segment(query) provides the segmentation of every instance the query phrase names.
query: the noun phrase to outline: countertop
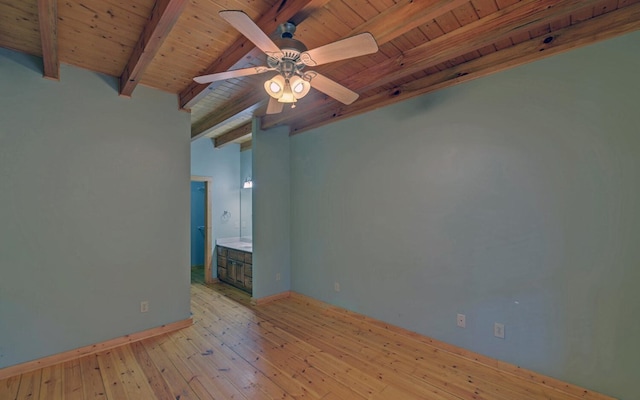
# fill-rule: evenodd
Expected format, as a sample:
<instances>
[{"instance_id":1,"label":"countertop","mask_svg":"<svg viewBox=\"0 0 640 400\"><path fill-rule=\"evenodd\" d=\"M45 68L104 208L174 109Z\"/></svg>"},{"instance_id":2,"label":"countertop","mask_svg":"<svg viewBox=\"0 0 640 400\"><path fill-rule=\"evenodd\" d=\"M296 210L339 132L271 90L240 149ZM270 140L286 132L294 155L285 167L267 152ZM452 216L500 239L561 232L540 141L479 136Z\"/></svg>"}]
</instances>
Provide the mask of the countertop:
<instances>
[{"instance_id":1,"label":"countertop","mask_svg":"<svg viewBox=\"0 0 640 400\"><path fill-rule=\"evenodd\" d=\"M222 238L216 240L216 245L233 249L252 253L253 248L252 241L244 238Z\"/></svg>"}]
</instances>

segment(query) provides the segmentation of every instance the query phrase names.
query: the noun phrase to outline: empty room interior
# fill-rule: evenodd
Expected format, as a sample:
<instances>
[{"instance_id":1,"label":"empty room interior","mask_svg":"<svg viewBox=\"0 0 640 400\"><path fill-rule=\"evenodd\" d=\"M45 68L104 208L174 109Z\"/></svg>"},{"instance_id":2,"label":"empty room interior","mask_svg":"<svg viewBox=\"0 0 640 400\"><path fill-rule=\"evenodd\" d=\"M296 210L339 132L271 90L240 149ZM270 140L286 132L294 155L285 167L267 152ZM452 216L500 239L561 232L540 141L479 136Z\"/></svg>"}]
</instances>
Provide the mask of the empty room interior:
<instances>
[{"instance_id":1,"label":"empty room interior","mask_svg":"<svg viewBox=\"0 0 640 400\"><path fill-rule=\"evenodd\" d=\"M640 0L356 0L0 0L0 400L45 399L346 399L637 400L640 393Z\"/></svg>"}]
</instances>

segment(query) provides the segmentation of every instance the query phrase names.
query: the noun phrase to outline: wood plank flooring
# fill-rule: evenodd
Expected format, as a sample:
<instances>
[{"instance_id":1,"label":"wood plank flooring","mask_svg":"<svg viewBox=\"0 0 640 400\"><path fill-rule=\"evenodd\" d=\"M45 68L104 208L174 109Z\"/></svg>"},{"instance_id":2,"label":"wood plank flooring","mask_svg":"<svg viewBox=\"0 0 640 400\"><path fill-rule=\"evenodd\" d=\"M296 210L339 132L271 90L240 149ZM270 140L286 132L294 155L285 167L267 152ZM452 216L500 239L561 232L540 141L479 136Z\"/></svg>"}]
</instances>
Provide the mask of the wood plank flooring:
<instances>
[{"instance_id":1,"label":"wood plank flooring","mask_svg":"<svg viewBox=\"0 0 640 400\"><path fill-rule=\"evenodd\" d=\"M161 399L199 400L220 399L292 399L353 400L364 399L383 400L429 399L440 400L481 399L509 400L532 399L564 400L587 399L609 399L604 396L550 379L544 384L526 373L512 373L480 363L433 344L429 339L301 296L295 296L257 307L251 306L248 294L223 284L205 286L197 271L193 271L192 296L193 327L134 343L0 381L0 399L101 399L128 400Z\"/></svg>"}]
</instances>

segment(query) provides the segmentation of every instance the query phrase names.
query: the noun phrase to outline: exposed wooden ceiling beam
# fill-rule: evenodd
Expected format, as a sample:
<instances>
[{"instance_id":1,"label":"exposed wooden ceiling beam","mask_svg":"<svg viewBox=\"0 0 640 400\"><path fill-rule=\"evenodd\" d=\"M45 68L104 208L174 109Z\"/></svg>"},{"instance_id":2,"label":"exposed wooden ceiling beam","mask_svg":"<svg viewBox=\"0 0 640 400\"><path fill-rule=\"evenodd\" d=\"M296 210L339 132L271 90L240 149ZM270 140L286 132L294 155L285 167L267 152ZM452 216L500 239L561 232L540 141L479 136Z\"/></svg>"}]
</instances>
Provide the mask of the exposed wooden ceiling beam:
<instances>
[{"instance_id":1,"label":"exposed wooden ceiling beam","mask_svg":"<svg viewBox=\"0 0 640 400\"><path fill-rule=\"evenodd\" d=\"M218 148L242 137L252 133L252 123L248 122L235 128L232 130L222 135L218 136L214 138L214 147Z\"/></svg>"},{"instance_id":2,"label":"exposed wooden ceiling beam","mask_svg":"<svg viewBox=\"0 0 640 400\"><path fill-rule=\"evenodd\" d=\"M377 16L353 30L347 36L352 36L359 33L366 32L372 33L378 44L382 45L421 25L426 23L468 2L468 0L418 0L411 2L400 2L390 7ZM216 110L197 122L192 129L192 138L225 121L248 107L266 99L265 93L259 88L252 88L237 96L238 101L230 102L231 107L220 110Z\"/></svg>"},{"instance_id":3,"label":"exposed wooden ceiling beam","mask_svg":"<svg viewBox=\"0 0 640 400\"><path fill-rule=\"evenodd\" d=\"M432 21L436 18L470 2L466 0L414 0L416 1L399 2L364 23L353 30L348 36L352 36L359 33L368 32L374 36L378 45L382 45L420 26Z\"/></svg>"},{"instance_id":4,"label":"exposed wooden ceiling beam","mask_svg":"<svg viewBox=\"0 0 640 400\"><path fill-rule=\"evenodd\" d=\"M572 0L559 3L555 0L523 0L497 12L409 50L398 57L369 68L366 73L355 75L342 82L346 86L361 93L384 84L389 83L492 44L503 39L507 39L514 35L551 22L576 10L592 6L597 0ZM299 105L294 112L302 114L323 114L325 109L345 108L329 98L323 98L313 102ZM267 129L285 123L292 113L283 113L279 115L269 115L262 118L262 129ZM350 107L357 107L359 100Z\"/></svg>"},{"instance_id":5,"label":"exposed wooden ceiling beam","mask_svg":"<svg viewBox=\"0 0 640 400\"><path fill-rule=\"evenodd\" d=\"M441 36L405 52L399 57L377 65L367 71L367 82L363 81L362 76L355 76L349 79L345 84L355 90L365 91L397 80L430 67L482 48L498 41L549 23L561 17L586 7L592 7L598 0L572 0L561 2L554 0L524 0L462 27L448 34Z\"/></svg>"},{"instance_id":6,"label":"exposed wooden ceiling beam","mask_svg":"<svg viewBox=\"0 0 640 400\"><path fill-rule=\"evenodd\" d=\"M127 97L131 96L135 88L141 79L144 72L150 64L182 12L188 0L157 0L146 24L120 77L120 95Z\"/></svg>"},{"instance_id":7,"label":"exposed wooden ceiling beam","mask_svg":"<svg viewBox=\"0 0 640 400\"><path fill-rule=\"evenodd\" d=\"M250 150L252 147L252 141L250 140L243 142L240 145L240 149L241 153L243 151Z\"/></svg>"},{"instance_id":8,"label":"exposed wooden ceiling beam","mask_svg":"<svg viewBox=\"0 0 640 400\"><path fill-rule=\"evenodd\" d=\"M555 31L544 37L539 37L487 55L397 87L360 100L349 107L337 106L332 109L326 109L310 118L308 116L291 122L290 126L292 135L325 125L342 119L360 114L404 100L485 76L504 70L567 51L599 41L606 40L636 30L640 30L640 2L566 28Z\"/></svg>"},{"instance_id":9,"label":"exposed wooden ceiling beam","mask_svg":"<svg viewBox=\"0 0 640 400\"><path fill-rule=\"evenodd\" d=\"M43 76L48 79L59 80L60 73L57 38L57 0L38 0L38 8L39 28L41 41L43 64Z\"/></svg>"},{"instance_id":10,"label":"exposed wooden ceiling beam","mask_svg":"<svg viewBox=\"0 0 640 400\"><path fill-rule=\"evenodd\" d=\"M268 34L275 31L279 25L293 18L298 14L298 19L303 18L299 15L307 16L314 9L320 8L330 0L282 0L278 7L273 7L259 19L256 23L262 30ZM202 74L209 74L228 70L234 67L240 68L241 64L245 63L245 58L249 52L255 47L250 41L242 36L225 51L223 55L213 62ZM206 90L210 85L191 82L179 95L179 103L181 108L190 108L201 99L207 95L208 91Z\"/></svg>"},{"instance_id":11,"label":"exposed wooden ceiling beam","mask_svg":"<svg viewBox=\"0 0 640 400\"><path fill-rule=\"evenodd\" d=\"M245 92L236 97L231 101L225 103L223 107L217 109L200 120L193 124L191 131L192 140L193 139L210 129L222 123L240 113L267 99L267 93L262 90L250 90L252 91Z\"/></svg>"}]
</instances>

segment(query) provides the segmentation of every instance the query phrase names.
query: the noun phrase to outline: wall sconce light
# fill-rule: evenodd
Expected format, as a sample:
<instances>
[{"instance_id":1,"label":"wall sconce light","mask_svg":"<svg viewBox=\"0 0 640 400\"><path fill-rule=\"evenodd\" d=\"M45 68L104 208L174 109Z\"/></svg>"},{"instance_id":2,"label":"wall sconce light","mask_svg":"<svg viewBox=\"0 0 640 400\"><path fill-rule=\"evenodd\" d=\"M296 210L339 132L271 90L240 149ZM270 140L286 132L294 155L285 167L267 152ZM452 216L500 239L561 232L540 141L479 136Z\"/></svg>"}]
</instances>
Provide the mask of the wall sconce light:
<instances>
[{"instance_id":1,"label":"wall sconce light","mask_svg":"<svg viewBox=\"0 0 640 400\"><path fill-rule=\"evenodd\" d=\"M252 188L253 187L253 183L251 179L251 177L247 177L244 182L242 187L246 189L248 188Z\"/></svg>"}]
</instances>

